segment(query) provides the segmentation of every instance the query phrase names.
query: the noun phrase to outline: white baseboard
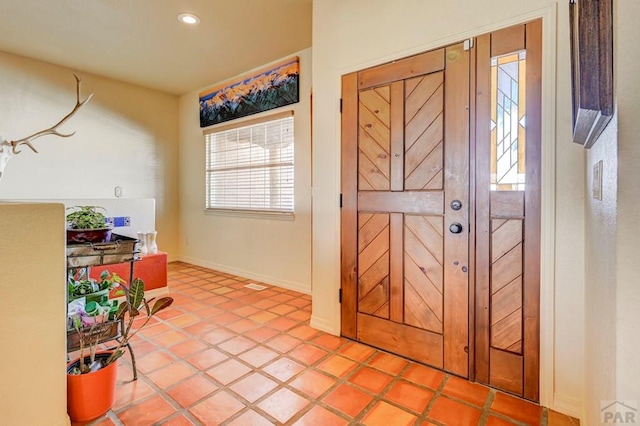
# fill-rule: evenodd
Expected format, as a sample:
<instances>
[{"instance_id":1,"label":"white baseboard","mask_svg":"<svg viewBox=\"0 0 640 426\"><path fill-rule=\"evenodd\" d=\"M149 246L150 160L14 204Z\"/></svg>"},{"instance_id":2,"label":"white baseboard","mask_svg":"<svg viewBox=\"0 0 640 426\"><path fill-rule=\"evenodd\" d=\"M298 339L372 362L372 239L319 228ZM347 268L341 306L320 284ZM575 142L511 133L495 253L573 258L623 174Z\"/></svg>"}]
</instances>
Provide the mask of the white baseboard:
<instances>
[{"instance_id":1,"label":"white baseboard","mask_svg":"<svg viewBox=\"0 0 640 426\"><path fill-rule=\"evenodd\" d=\"M311 290L310 285L285 280L265 275L259 274L246 270L227 266L199 259L183 256L179 256L177 260L195 265L209 268L226 273L232 274L266 283L272 285L290 290L296 291L305 294L311 294Z\"/></svg>"},{"instance_id":2,"label":"white baseboard","mask_svg":"<svg viewBox=\"0 0 640 426\"><path fill-rule=\"evenodd\" d=\"M325 332L336 336L340 336L340 329L336 330L333 326L332 322L322 318L312 315L310 321L310 325L311 327Z\"/></svg>"},{"instance_id":3,"label":"white baseboard","mask_svg":"<svg viewBox=\"0 0 640 426\"><path fill-rule=\"evenodd\" d=\"M582 417L582 405L581 400L565 395L554 393L553 403L551 407L548 407L553 410L570 416L579 419Z\"/></svg>"}]
</instances>

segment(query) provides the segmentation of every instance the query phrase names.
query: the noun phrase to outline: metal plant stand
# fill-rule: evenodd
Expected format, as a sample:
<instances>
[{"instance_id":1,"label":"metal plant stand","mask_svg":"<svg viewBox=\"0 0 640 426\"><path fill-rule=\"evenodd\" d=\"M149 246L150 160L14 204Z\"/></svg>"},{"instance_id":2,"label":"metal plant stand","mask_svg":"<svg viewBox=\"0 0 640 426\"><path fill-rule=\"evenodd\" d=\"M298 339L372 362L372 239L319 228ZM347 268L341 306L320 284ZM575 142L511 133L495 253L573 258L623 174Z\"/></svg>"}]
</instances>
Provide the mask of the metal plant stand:
<instances>
[{"instance_id":1,"label":"metal plant stand","mask_svg":"<svg viewBox=\"0 0 640 426\"><path fill-rule=\"evenodd\" d=\"M66 246L67 269L107 265L121 263L130 263L129 286L133 281L134 262L139 260L138 239L111 233L110 241L102 243L71 243ZM85 335L92 339L98 339L99 344L115 340L120 342L125 324L123 319L108 321L100 324L92 330L90 326L84 328ZM80 336L74 329L67 329L67 353L80 349ZM137 380L137 373L134 350L128 341L125 345L129 352L131 358L133 373L133 380Z\"/></svg>"}]
</instances>

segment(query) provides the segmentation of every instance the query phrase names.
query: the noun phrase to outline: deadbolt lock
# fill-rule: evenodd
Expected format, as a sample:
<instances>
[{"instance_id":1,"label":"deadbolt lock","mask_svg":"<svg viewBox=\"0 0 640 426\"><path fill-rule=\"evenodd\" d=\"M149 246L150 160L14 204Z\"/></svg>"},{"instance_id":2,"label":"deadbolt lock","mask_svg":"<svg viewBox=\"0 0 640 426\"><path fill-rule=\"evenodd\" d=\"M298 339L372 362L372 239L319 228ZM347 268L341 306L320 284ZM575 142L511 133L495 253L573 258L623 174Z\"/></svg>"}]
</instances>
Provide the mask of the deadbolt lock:
<instances>
[{"instance_id":1,"label":"deadbolt lock","mask_svg":"<svg viewBox=\"0 0 640 426\"><path fill-rule=\"evenodd\" d=\"M451 208L456 211L460 210L462 207L462 203L461 201L456 199L451 202L450 205Z\"/></svg>"},{"instance_id":2,"label":"deadbolt lock","mask_svg":"<svg viewBox=\"0 0 640 426\"><path fill-rule=\"evenodd\" d=\"M460 223L456 222L455 222L451 224L449 228L450 232L454 234L458 234L462 232L463 228L463 227Z\"/></svg>"}]
</instances>

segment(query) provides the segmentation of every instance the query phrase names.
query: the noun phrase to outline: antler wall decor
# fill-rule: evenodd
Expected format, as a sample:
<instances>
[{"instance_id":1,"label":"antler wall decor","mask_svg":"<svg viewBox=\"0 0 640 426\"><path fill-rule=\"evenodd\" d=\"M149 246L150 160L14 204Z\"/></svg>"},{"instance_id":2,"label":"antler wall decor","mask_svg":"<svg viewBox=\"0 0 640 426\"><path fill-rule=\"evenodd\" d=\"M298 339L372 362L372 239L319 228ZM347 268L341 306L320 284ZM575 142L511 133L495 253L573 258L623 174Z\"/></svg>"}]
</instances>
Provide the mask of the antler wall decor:
<instances>
[{"instance_id":1,"label":"antler wall decor","mask_svg":"<svg viewBox=\"0 0 640 426\"><path fill-rule=\"evenodd\" d=\"M14 156L22 152L20 146L26 146L36 153L39 153L32 144L34 140L40 137L48 135L53 135L66 138L74 135L75 131L67 134L59 132L58 127L67 121L83 106L92 98L93 94L91 94L84 100L80 102L81 80L78 76L74 74L76 81L76 89L77 97L76 104L72 110L56 124L49 128L40 131L21 139L10 141L5 140L0 138L0 179L2 178L6 164Z\"/></svg>"}]
</instances>

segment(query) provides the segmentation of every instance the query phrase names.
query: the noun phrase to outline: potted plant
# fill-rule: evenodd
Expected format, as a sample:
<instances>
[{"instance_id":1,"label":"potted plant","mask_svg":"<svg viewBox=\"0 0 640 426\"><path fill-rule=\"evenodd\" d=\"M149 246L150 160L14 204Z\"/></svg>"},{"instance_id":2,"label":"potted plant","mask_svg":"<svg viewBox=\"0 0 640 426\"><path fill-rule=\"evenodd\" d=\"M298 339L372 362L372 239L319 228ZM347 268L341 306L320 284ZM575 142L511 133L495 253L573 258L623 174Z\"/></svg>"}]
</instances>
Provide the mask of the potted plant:
<instances>
[{"instance_id":1,"label":"potted plant","mask_svg":"<svg viewBox=\"0 0 640 426\"><path fill-rule=\"evenodd\" d=\"M107 270L102 271L98 279L94 279L89 276L90 267L78 267L69 269L67 285L68 285L68 301L72 301L81 297L85 297L87 302L92 300L100 302L108 295L110 290L122 284L126 283L123 279L115 273L112 273Z\"/></svg>"},{"instance_id":2,"label":"potted plant","mask_svg":"<svg viewBox=\"0 0 640 426\"><path fill-rule=\"evenodd\" d=\"M73 212L67 214L66 218L67 226L67 243L86 243L84 242L99 243L108 242L110 239L112 227L106 223L105 208L98 206L76 206L67 208Z\"/></svg>"},{"instance_id":3,"label":"potted plant","mask_svg":"<svg viewBox=\"0 0 640 426\"><path fill-rule=\"evenodd\" d=\"M149 321L155 314L168 307L174 302L172 297L146 300L144 296L144 282L137 278L128 286L122 282L120 285L125 295L124 300L118 307L113 320L85 326L81 315L76 315L73 321L74 327L79 339L79 358L69 363L67 367L67 407L70 418L75 421L89 421L106 413L114 404L117 367L116 361L124 354L124 348L129 342ZM120 327L116 348L98 353L97 348L105 339L109 340L114 327Z\"/></svg>"}]
</instances>

